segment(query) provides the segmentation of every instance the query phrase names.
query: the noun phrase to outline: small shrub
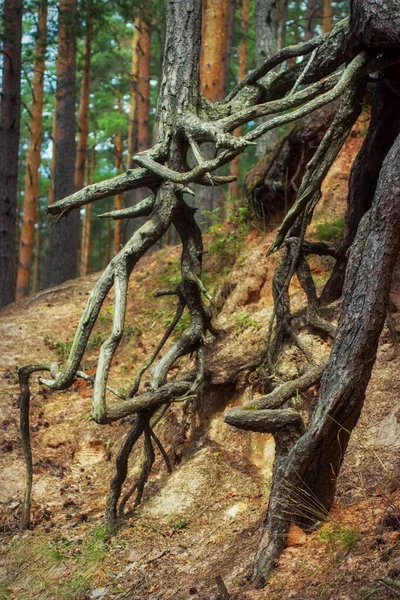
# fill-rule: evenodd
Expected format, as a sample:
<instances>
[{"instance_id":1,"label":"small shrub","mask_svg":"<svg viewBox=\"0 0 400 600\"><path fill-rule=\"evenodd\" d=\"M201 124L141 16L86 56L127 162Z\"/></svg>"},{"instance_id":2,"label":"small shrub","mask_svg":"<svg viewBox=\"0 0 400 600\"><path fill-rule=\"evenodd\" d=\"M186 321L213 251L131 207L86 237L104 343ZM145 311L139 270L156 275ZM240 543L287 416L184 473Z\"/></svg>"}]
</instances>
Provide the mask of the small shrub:
<instances>
[{"instance_id":1,"label":"small shrub","mask_svg":"<svg viewBox=\"0 0 400 600\"><path fill-rule=\"evenodd\" d=\"M348 552L355 544L358 538L357 532L352 529L340 526L340 524L335 522L329 522L321 528L318 534L320 539L334 546L335 548L344 552Z\"/></svg>"},{"instance_id":2,"label":"small shrub","mask_svg":"<svg viewBox=\"0 0 400 600\"><path fill-rule=\"evenodd\" d=\"M317 224L316 228L316 232L317 238L321 241L334 242L338 242L343 238L344 230L344 218L341 218L336 221L332 222L328 222Z\"/></svg>"}]
</instances>

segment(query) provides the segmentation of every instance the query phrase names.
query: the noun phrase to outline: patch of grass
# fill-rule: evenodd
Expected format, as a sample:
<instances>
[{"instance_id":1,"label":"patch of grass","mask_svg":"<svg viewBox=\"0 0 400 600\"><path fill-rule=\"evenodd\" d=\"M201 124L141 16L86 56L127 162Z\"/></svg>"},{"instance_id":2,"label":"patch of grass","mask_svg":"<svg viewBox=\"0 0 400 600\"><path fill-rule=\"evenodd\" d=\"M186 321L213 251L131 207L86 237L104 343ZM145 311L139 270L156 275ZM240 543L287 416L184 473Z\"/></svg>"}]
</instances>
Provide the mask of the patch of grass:
<instances>
[{"instance_id":1,"label":"patch of grass","mask_svg":"<svg viewBox=\"0 0 400 600\"><path fill-rule=\"evenodd\" d=\"M344 230L344 218L341 218L335 221L322 223L316 225L316 232L317 238L321 241L334 242L338 242L343 238Z\"/></svg>"},{"instance_id":2,"label":"patch of grass","mask_svg":"<svg viewBox=\"0 0 400 600\"><path fill-rule=\"evenodd\" d=\"M7 585L4 583L0 583L0 600L8 600L10 597L11 592Z\"/></svg>"},{"instance_id":3,"label":"patch of grass","mask_svg":"<svg viewBox=\"0 0 400 600\"><path fill-rule=\"evenodd\" d=\"M248 328L251 328L258 331L262 327L262 323L254 319L246 312L238 312L235 317L236 323L235 330L238 335Z\"/></svg>"},{"instance_id":4,"label":"patch of grass","mask_svg":"<svg viewBox=\"0 0 400 600\"><path fill-rule=\"evenodd\" d=\"M63 591L61 596L62 600L75 600L88 591L91 586L92 582L90 577L80 574L76 574L73 578L65 587Z\"/></svg>"},{"instance_id":5,"label":"patch of grass","mask_svg":"<svg viewBox=\"0 0 400 600\"><path fill-rule=\"evenodd\" d=\"M174 530L180 530L186 527L188 523L187 519L181 518L174 522L173 527Z\"/></svg>"},{"instance_id":6,"label":"patch of grass","mask_svg":"<svg viewBox=\"0 0 400 600\"><path fill-rule=\"evenodd\" d=\"M72 345L72 340L67 340L63 342L54 338L51 336L45 336L44 341L45 345L56 352L57 357L60 361L64 361L68 358ZM87 344L86 350L92 350L98 348L105 341L106 337L99 333L94 333L90 338Z\"/></svg>"},{"instance_id":7,"label":"patch of grass","mask_svg":"<svg viewBox=\"0 0 400 600\"><path fill-rule=\"evenodd\" d=\"M325 542L333 546L334 548L346 553L355 545L358 539L358 535L356 531L350 528L343 527L338 523L334 521L329 522L320 529L318 533L319 538Z\"/></svg>"}]
</instances>

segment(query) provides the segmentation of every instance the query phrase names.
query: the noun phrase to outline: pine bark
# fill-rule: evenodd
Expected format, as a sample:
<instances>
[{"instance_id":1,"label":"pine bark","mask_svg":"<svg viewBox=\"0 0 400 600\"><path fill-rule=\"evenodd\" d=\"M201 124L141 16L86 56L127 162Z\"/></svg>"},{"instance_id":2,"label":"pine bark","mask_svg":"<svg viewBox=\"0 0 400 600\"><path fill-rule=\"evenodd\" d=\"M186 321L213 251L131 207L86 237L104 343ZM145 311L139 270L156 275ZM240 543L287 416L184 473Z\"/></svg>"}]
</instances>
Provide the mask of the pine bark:
<instances>
[{"instance_id":1,"label":"pine bark","mask_svg":"<svg viewBox=\"0 0 400 600\"><path fill-rule=\"evenodd\" d=\"M20 112L22 14L22 0L5 0L4 4L3 23L4 27L2 85L0 125L0 274L0 308L12 302L15 297L16 235L17 186Z\"/></svg>"},{"instance_id":2,"label":"pine bark","mask_svg":"<svg viewBox=\"0 0 400 600\"><path fill-rule=\"evenodd\" d=\"M75 133L76 70L76 0L60 0L59 15L59 31L57 65L56 119L55 128L54 150L55 154L54 197L55 201L64 198L75 191L75 158L76 154ZM77 272L77 258L79 243L79 211L68 214L50 229L50 236L49 253L46 272L46 287L56 286L67 280L75 277Z\"/></svg>"},{"instance_id":3,"label":"pine bark","mask_svg":"<svg viewBox=\"0 0 400 600\"><path fill-rule=\"evenodd\" d=\"M16 299L18 300L29 295L31 274L34 251L35 237L35 227L37 219L37 209L39 198L39 170L41 158L42 124L46 43L47 31L47 12L48 4L47 0L41 0L38 13L38 24L33 69L32 96L32 103L30 109L29 134L29 144L26 155L26 167L22 224L19 251L19 258L17 274Z\"/></svg>"},{"instance_id":4,"label":"pine bark","mask_svg":"<svg viewBox=\"0 0 400 600\"><path fill-rule=\"evenodd\" d=\"M255 6L256 24L256 66L260 65L277 50L278 46L279 18L279 0L256 0ZM256 155L259 159L264 155L268 147L272 145L277 139L277 133L274 130L257 140Z\"/></svg>"},{"instance_id":5,"label":"pine bark","mask_svg":"<svg viewBox=\"0 0 400 600\"><path fill-rule=\"evenodd\" d=\"M229 37L231 10L231 0L208 0L203 8L202 23L202 52L200 64L200 89L205 98L213 102L217 102L223 99L226 93L227 73L229 54ZM196 193L197 200L201 209L210 213L216 209L221 209L221 190L217 188L211 189L197 188ZM202 145L202 152L205 159L212 158L213 147L207 143ZM210 225L211 221L210 215L202 217L205 226Z\"/></svg>"},{"instance_id":6,"label":"pine bark","mask_svg":"<svg viewBox=\"0 0 400 600\"><path fill-rule=\"evenodd\" d=\"M144 18L140 20L139 56L138 65L138 95L137 100L138 138L137 143L139 152L147 150L149 146L149 124L150 102L150 76L151 54L151 34L149 25Z\"/></svg>"},{"instance_id":7,"label":"pine bark","mask_svg":"<svg viewBox=\"0 0 400 600\"><path fill-rule=\"evenodd\" d=\"M140 33L139 28L140 26L139 19L135 19L134 30L132 38L131 83L130 104L130 108L128 130L128 149L127 164L128 168L132 167L133 163L131 159L132 155L136 152L137 148L138 123L137 108L138 85L139 67L139 47Z\"/></svg>"}]
</instances>

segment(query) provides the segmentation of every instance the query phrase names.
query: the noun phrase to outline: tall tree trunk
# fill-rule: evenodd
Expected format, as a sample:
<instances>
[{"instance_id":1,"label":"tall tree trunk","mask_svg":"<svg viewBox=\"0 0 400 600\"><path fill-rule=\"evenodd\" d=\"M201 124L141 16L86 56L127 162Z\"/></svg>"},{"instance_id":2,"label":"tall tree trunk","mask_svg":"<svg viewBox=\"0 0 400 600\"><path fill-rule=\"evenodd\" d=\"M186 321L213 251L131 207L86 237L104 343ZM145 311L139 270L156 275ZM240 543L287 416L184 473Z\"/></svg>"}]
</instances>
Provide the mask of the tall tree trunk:
<instances>
[{"instance_id":1,"label":"tall tree trunk","mask_svg":"<svg viewBox=\"0 0 400 600\"><path fill-rule=\"evenodd\" d=\"M247 72L247 50L248 46L247 42L247 38L249 26L249 22L250 0L242 0L241 23L241 37L239 47L238 78L240 82L245 76ZM240 154L231 162L231 174L236 177L236 181L232 182L229 187L229 192L231 200L237 199L239 195L239 184L238 180L240 167ZM239 127L234 133L239 137L243 135L243 127Z\"/></svg>"},{"instance_id":2,"label":"tall tree trunk","mask_svg":"<svg viewBox=\"0 0 400 600\"><path fill-rule=\"evenodd\" d=\"M80 102L78 118L78 142L75 166L75 187L77 190L82 188L84 184L87 171L88 156L89 112L91 77L92 27L92 1L88 0L86 7L86 26L85 49L82 79L80 94ZM82 227L80 250L79 272L81 276L87 275L87 253L89 245L88 234L90 229L91 213L91 208L86 206L84 212Z\"/></svg>"},{"instance_id":3,"label":"tall tree trunk","mask_svg":"<svg viewBox=\"0 0 400 600\"><path fill-rule=\"evenodd\" d=\"M60 0L59 11L59 31L57 65L56 122L54 146L55 160L54 197L56 201L67 196L75 191L75 158L76 154L75 135L76 66L76 0ZM75 278L77 269L77 257L79 242L79 212L67 214L50 229L49 258L47 262L46 283L49 287L61 284L68 279Z\"/></svg>"},{"instance_id":4,"label":"tall tree trunk","mask_svg":"<svg viewBox=\"0 0 400 600\"><path fill-rule=\"evenodd\" d=\"M89 273L90 258L92 243L92 205L90 204L85 207L84 220L83 218L81 243L80 260L80 275L85 276ZM88 150L86 157L86 174L85 178L88 186L92 181L92 175L95 169L95 148L92 148L91 152Z\"/></svg>"},{"instance_id":5,"label":"tall tree trunk","mask_svg":"<svg viewBox=\"0 0 400 600\"><path fill-rule=\"evenodd\" d=\"M140 24L139 53L138 70L139 74L138 81L137 113L138 117L138 139L137 143L139 152L147 150L149 146L149 124L150 102L150 76L151 54L151 35L150 28L145 19L140 19Z\"/></svg>"},{"instance_id":6,"label":"tall tree trunk","mask_svg":"<svg viewBox=\"0 0 400 600\"><path fill-rule=\"evenodd\" d=\"M277 50L278 44L279 20L279 0L256 0L255 8L256 24L256 65L260 65ZM274 130L263 136L257 141L256 151L256 155L259 159L264 155L266 151L277 139L277 134Z\"/></svg>"},{"instance_id":7,"label":"tall tree trunk","mask_svg":"<svg viewBox=\"0 0 400 600\"><path fill-rule=\"evenodd\" d=\"M151 57L151 31L148 20L149 16L148 12L144 11L143 15L138 19L137 28L140 33L137 45L137 82L136 107L131 103L131 115L136 110L136 122L135 119L131 125L136 125L136 131L133 127L133 134L128 142L132 145L132 154L137 151L140 152L148 149L151 142L149 126L150 110L150 79ZM127 205L135 205L147 196L146 190L141 189L128 192L125 201ZM125 234L129 237L144 223L139 219L129 220L126 226ZM122 232L120 221L116 221L117 225L114 231L119 230ZM132 78L136 66L132 63Z\"/></svg>"},{"instance_id":8,"label":"tall tree trunk","mask_svg":"<svg viewBox=\"0 0 400 600\"><path fill-rule=\"evenodd\" d=\"M55 200L54 195L55 170L55 148L56 126L56 105L54 102L54 110L52 122L51 141L52 139L52 154L50 164L50 183L48 201L50 205L53 204ZM46 246L49 246L49 238L46 241Z\"/></svg>"},{"instance_id":9,"label":"tall tree trunk","mask_svg":"<svg viewBox=\"0 0 400 600\"><path fill-rule=\"evenodd\" d=\"M222 100L226 91L226 79L225 75L228 58L228 54L227 50L228 46L230 8L231 0L208 0L206 5L204 29L203 50L203 57L200 72L201 90L204 96L209 100L214 102Z\"/></svg>"},{"instance_id":10,"label":"tall tree trunk","mask_svg":"<svg viewBox=\"0 0 400 600\"><path fill-rule=\"evenodd\" d=\"M41 241L41 220L39 206L38 208L36 222L37 225L35 235L35 248L34 252L33 273L32 289L32 293L38 292L40 288L40 263Z\"/></svg>"},{"instance_id":11,"label":"tall tree trunk","mask_svg":"<svg viewBox=\"0 0 400 600\"><path fill-rule=\"evenodd\" d=\"M29 295L34 243L35 243L35 228L38 202L41 152L43 99L47 26L47 10L48 4L47 0L41 0L39 7L37 33L33 69L32 96L32 103L30 109L29 134L29 144L26 155L26 167L22 226L19 250L19 258L17 276L16 296L17 300Z\"/></svg>"},{"instance_id":12,"label":"tall tree trunk","mask_svg":"<svg viewBox=\"0 0 400 600\"><path fill-rule=\"evenodd\" d=\"M16 242L16 220L19 135L20 111L21 63L22 11L22 0L5 0L4 5L3 25L4 29L2 83L0 125L0 274L0 308L12 302L15 296Z\"/></svg>"},{"instance_id":13,"label":"tall tree trunk","mask_svg":"<svg viewBox=\"0 0 400 600\"><path fill-rule=\"evenodd\" d=\"M138 121L137 108L138 88L139 66L139 58L140 24L139 19L135 19L134 30L132 38L131 84L129 121L128 130L128 149L127 164L128 168L132 168L132 156L137 150Z\"/></svg>"},{"instance_id":14,"label":"tall tree trunk","mask_svg":"<svg viewBox=\"0 0 400 600\"><path fill-rule=\"evenodd\" d=\"M200 80L201 92L209 101L216 102L222 100L226 93L227 73L229 54L229 36L231 9L231 0L207 0L202 11L202 53L200 65ZM221 210L221 189L213 188L196 187L196 199L201 212L205 211L207 215L200 215L205 227L211 224L211 212L217 209ZM214 149L210 144L205 143L200 147L205 160L212 158Z\"/></svg>"},{"instance_id":15,"label":"tall tree trunk","mask_svg":"<svg viewBox=\"0 0 400 600\"><path fill-rule=\"evenodd\" d=\"M85 48L83 70L80 94L80 103L78 117L78 141L75 168L75 188L80 189L83 187L85 178L87 155L87 146L89 131L89 106L90 96L91 74L92 22L92 13L91 0L87 0L86 9L86 27Z\"/></svg>"},{"instance_id":16,"label":"tall tree trunk","mask_svg":"<svg viewBox=\"0 0 400 600\"><path fill-rule=\"evenodd\" d=\"M120 250L123 244L123 227L124 223L123 220L114 220L114 255L116 255ZM122 134L118 133L115 137L114 143L115 147L115 153L116 157L115 164L117 171L117 173L121 171L123 164L123 141ZM123 199L122 194L117 194L115 197L115 210L119 210L123 208ZM119 101L119 110L122 110L121 101Z\"/></svg>"},{"instance_id":17,"label":"tall tree trunk","mask_svg":"<svg viewBox=\"0 0 400 600\"><path fill-rule=\"evenodd\" d=\"M324 0L323 5L323 14L322 27L323 33L326 33L332 30L333 22L333 15L332 0Z\"/></svg>"}]
</instances>

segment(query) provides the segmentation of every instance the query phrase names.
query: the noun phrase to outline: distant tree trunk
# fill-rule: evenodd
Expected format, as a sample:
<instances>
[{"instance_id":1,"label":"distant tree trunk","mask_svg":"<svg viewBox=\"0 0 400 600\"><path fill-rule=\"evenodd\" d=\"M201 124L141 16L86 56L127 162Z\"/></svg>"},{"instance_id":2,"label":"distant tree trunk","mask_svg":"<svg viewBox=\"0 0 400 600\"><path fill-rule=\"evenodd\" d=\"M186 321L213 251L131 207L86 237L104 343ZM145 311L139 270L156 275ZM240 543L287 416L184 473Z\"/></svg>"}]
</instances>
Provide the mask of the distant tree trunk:
<instances>
[{"instance_id":1,"label":"distant tree trunk","mask_svg":"<svg viewBox=\"0 0 400 600\"><path fill-rule=\"evenodd\" d=\"M247 38L249 26L249 22L250 0L242 0L241 23L241 37L239 47L238 76L238 81L241 81L245 76L247 72L247 54L248 56L247 47L248 47ZM239 184L238 180L240 167L240 154L231 162L231 174L235 176L238 179L229 185L229 192L231 199L236 199L239 195ZM243 134L243 127L239 127L234 133L239 137Z\"/></svg>"},{"instance_id":2,"label":"distant tree trunk","mask_svg":"<svg viewBox=\"0 0 400 600\"><path fill-rule=\"evenodd\" d=\"M75 189L82 189L87 171L88 156L89 114L91 75L92 21L92 1L88 0L86 7L86 28L85 49L83 70L80 94L80 102L78 118L78 143L75 166ZM90 229L91 213L91 209L86 205L84 212L81 236L80 253L79 272L81 276L87 275L87 250L89 246L89 241L88 236ZM86 181L86 185L90 182Z\"/></svg>"},{"instance_id":3,"label":"distant tree trunk","mask_svg":"<svg viewBox=\"0 0 400 600\"><path fill-rule=\"evenodd\" d=\"M51 141L52 139L52 154L50 164L50 180L49 195L48 200L49 204L53 204L55 200L54 197L54 192L55 170L55 147L56 125L56 107L54 103L54 112L52 122ZM49 243L49 239L47 239L46 244L48 247Z\"/></svg>"},{"instance_id":4,"label":"distant tree trunk","mask_svg":"<svg viewBox=\"0 0 400 600\"><path fill-rule=\"evenodd\" d=\"M255 6L256 26L256 62L257 66L261 65L264 61L276 51L278 47L279 15L278 6L279 8L279 0L256 0ZM277 133L274 130L257 140L256 155L259 159L264 155L266 151L277 139Z\"/></svg>"},{"instance_id":5,"label":"distant tree trunk","mask_svg":"<svg viewBox=\"0 0 400 600\"><path fill-rule=\"evenodd\" d=\"M332 0L324 0L323 5L323 14L322 27L323 33L326 33L332 30L333 22L333 17Z\"/></svg>"},{"instance_id":6,"label":"distant tree trunk","mask_svg":"<svg viewBox=\"0 0 400 600\"><path fill-rule=\"evenodd\" d=\"M86 9L86 28L85 49L83 70L80 94L80 103L78 117L78 141L75 168L75 189L81 189L84 185L87 155L87 146L89 131L89 109L91 77L91 58L92 36L92 25L91 0L87 0Z\"/></svg>"},{"instance_id":7,"label":"distant tree trunk","mask_svg":"<svg viewBox=\"0 0 400 600\"><path fill-rule=\"evenodd\" d=\"M0 308L12 302L15 297L16 243L16 220L19 135L20 111L21 59L22 13L22 0L5 0L3 22L4 33L2 50L3 54L2 84L0 126L0 274Z\"/></svg>"},{"instance_id":8,"label":"distant tree trunk","mask_svg":"<svg viewBox=\"0 0 400 600\"><path fill-rule=\"evenodd\" d=\"M75 158L76 154L75 135L76 66L76 0L60 0L59 11L59 30L57 66L56 121L54 146L55 158L54 199L56 201L74 192L75 188ZM46 283L48 287L58 285L76 276L77 266L77 257L79 242L79 211L67 215L50 228L50 236L49 253L46 272Z\"/></svg>"},{"instance_id":9,"label":"distant tree trunk","mask_svg":"<svg viewBox=\"0 0 400 600\"><path fill-rule=\"evenodd\" d=\"M123 227L124 223L123 220L114 220L114 255L119 252L123 244ZM115 147L115 154L116 156L115 165L118 173L121 171L123 164L123 141L122 134L118 133L115 137L114 143ZM122 194L117 194L115 197L115 210L119 210L123 208L123 199ZM121 102L119 102L120 110L122 110L121 106Z\"/></svg>"},{"instance_id":10,"label":"distant tree trunk","mask_svg":"<svg viewBox=\"0 0 400 600\"><path fill-rule=\"evenodd\" d=\"M318 8L318 4L317 0L308 0L307 6L306 17L305 16L306 21L305 28L304 41L310 40L315 34L316 19Z\"/></svg>"},{"instance_id":11,"label":"distant tree trunk","mask_svg":"<svg viewBox=\"0 0 400 600\"><path fill-rule=\"evenodd\" d=\"M202 11L202 52L200 64L200 81L201 91L205 98L213 102L221 101L226 93L227 73L229 54L229 36L231 9L231 0L207 0ZM196 198L201 211L211 212L216 209L221 209L221 190L217 188L212 188L196 187ZM210 159L214 150L210 144L206 143L200 146L204 159ZM211 220L209 215L202 216L203 226L211 225Z\"/></svg>"},{"instance_id":12,"label":"distant tree trunk","mask_svg":"<svg viewBox=\"0 0 400 600\"><path fill-rule=\"evenodd\" d=\"M40 288L40 263L41 241L41 224L40 211L38 210L36 221L35 244L33 270L32 293L38 292Z\"/></svg>"},{"instance_id":13,"label":"distant tree trunk","mask_svg":"<svg viewBox=\"0 0 400 600\"><path fill-rule=\"evenodd\" d=\"M135 19L135 26L132 38L132 50L131 73L131 83L130 106L128 133L128 151L127 164L128 168L131 168L133 164L131 158L137 149L138 122L137 109L138 86L139 66L139 48L140 32L139 28L140 24L138 19Z\"/></svg>"},{"instance_id":14,"label":"distant tree trunk","mask_svg":"<svg viewBox=\"0 0 400 600\"><path fill-rule=\"evenodd\" d=\"M140 26L139 50L138 73L139 71L138 84L137 113L138 123L138 140L137 144L139 153L140 152L149 148L149 124L150 102L150 76L151 54L151 35L150 28L145 19L140 19Z\"/></svg>"},{"instance_id":15,"label":"distant tree trunk","mask_svg":"<svg viewBox=\"0 0 400 600\"><path fill-rule=\"evenodd\" d=\"M90 204L85 207L84 217L82 227L81 247L80 256L80 276L86 276L89 271L91 250L92 246L92 205ZM92 181L92 175L95 169L95 149L92 148L91 152L87 151L86 160L86 184L89 185Z\"/></svg>"},{"instance_id":16,"label":"distant tree trunk","mask_svg":"<svg viewBox=\"0 0 400 600\"><path fill-rule=\"evenodd\" d=\"M19 250L19 258L17 276L16 296L17 300L29 295L32 264L34 252L35 234L39 189L39 171L41 156L42 127L43 98L47 26L47 0L41 0L39 7L37 33L33 66L32 103L30 109L29 132L29 144L26 155L26 167L22 226Z\"/></svg>"},{"instance_id":17,"label":"distant tree trunk","mask_svg":"<svg viewBox=\"0 0 400 600\"><path fill-rule=\"evenodd\" d=\"M226 80L225 76L228 57L227 47L228 48L230 6L230 0L208 0L206 5L204 29L203 52L203 57L200 72L201 90L204 96L211 101L219 101L223 99L226 89L225 84Z\"/></svg>"}]
</instances>

